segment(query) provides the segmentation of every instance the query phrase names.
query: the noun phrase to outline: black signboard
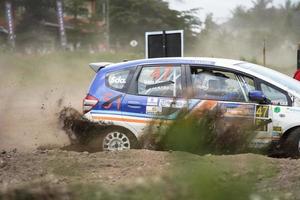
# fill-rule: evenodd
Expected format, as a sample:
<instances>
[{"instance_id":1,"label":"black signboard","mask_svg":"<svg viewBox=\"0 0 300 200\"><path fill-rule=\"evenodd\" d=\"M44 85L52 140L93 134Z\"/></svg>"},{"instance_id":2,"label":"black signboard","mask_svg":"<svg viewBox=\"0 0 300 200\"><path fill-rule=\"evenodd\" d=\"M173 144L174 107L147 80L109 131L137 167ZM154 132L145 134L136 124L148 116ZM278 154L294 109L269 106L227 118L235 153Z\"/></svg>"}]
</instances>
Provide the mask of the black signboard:
<instances>
[{"instance_id":1,"label":"black signboard","mask_svg":"<svg viewBox=\"0 0 300 200\"><path fill-rule=\"evenodd\" d=\"M146 58L170 57L182 57L183 55L183 47L184 49L183 40L183 33L182 29L177 31L166 31L150 32L146 32L145 36L146 44L146 50L145 48L146 54Z\"/></svg>"},{"instance_id":2,"label":"black signboard","mask_svg":"<svg viewBox=\"0 0 300 200\"><path fill-rule=\"evenodd\" d=\"M298 44L297 57L297 68L299 71L300 67L300 44Z\"/></svg>"}]
</instances>

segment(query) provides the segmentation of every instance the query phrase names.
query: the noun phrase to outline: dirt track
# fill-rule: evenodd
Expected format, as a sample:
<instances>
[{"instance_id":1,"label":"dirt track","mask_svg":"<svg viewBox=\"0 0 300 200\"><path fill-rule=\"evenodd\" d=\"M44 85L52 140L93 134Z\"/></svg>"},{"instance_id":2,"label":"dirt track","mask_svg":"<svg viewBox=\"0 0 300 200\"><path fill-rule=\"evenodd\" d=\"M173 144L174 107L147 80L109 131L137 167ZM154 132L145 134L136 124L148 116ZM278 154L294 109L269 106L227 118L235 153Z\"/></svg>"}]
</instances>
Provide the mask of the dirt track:
<instances>
[{"instance_id":1,"label":"dirt track","mask_svg":"<svg viewBox=\"0 0 300 200\"><path fill-rule=\"evenodd\" d=\"M0 187L2 192L16 188L20 188L37 183L50 184L51 186L61 188L76 184L101 184L104 188L108 188L122 185L129 186L161 182L165 178L170 176L170 171L174 166L174 155L179 154L175 152L157 152L145 150L135 150L119 152L102 152L96 153L64 151L64 150L55 149L51 150L39 150L29 153L7 152L1 152L0 159ZM254 173L257 178L256 185L257 191L277 194L278 192L283 199L300 199L300 192L298 189L300 185L300 174L299 170L300 164L300 160L278 159L269 158L262 156L250 154L231 156L212 156L208 155L203 157L195 155L183 153L184 160L179 161L181 162L192 163L196 160L215 163L224 162L235 163L235 173L229 176L248 176ZM260 160L267 166L261 166L258 171L253 172L250 163L256 160ZM269 167L275 167L277 172L274 176L264 176Z\"/></svg>"},{"instance_id":2,"label":"dirt track","mask_svg":"<svg viewBox=\"0 0 300 200\"><path fill-rule=\"evenodd\" d=\"M170 164L168 160L168 153L143 150L139 151L109 152L101 152L91 154L87 152L74 152L55 149L53 150L38 150L32 153L3 152L0 156L0 188L8 188L20 186L32 182L47 181L56 184L89 183L102 183L108 185L125 183L128 181L138 181L142 178L147 178L157 179L161 178L162 173L167 169Z\"/></svg>"}]
</instances>

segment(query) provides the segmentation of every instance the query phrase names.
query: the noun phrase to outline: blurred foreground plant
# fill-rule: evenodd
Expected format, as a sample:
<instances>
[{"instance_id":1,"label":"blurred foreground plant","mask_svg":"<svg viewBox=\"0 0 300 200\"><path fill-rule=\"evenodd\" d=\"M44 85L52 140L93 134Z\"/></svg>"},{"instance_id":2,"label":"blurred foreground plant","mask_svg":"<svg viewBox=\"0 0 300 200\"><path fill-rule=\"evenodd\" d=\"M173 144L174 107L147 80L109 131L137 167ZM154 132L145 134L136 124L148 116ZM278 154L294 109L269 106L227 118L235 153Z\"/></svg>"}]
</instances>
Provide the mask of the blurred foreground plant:
<instances>
[{"instance_id":1,"label":"blurred foreground plant","mask_svg":"<svg viewBox=\"0 0 300 200\"><path fill-rule=\"evenodd\" d=\"M256 128L251 120L245 120L241 123L241 119L228 120L228 118L224 117L224 113L220 110L205 110L199 117L199 113L190 113L185 110L179 113L174 121L170 122L170 121L161 120L152 122L148 127L146 132L142 138L143 147L158 150L168 150L185 151L193 153L202 154L212 153L215 154L227 154L244 153L250 151L249 145L255 136L255 128Z\"/></svg>"}]
</instances>

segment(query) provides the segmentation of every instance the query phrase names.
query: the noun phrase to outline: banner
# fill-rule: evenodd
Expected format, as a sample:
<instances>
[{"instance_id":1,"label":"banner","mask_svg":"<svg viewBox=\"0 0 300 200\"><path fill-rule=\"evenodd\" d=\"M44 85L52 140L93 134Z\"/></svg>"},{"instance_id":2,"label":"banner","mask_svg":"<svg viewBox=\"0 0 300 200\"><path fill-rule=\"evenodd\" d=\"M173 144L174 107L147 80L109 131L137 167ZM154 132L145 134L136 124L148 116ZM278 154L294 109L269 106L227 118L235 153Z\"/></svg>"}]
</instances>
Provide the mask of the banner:
<instances>
[{"instance_id":1,"label":"banner","mask_svg":"<svg viewBox=\"0 0 300 200\"><path fill-rule=\"evenodd\" d=\"M8 26L8 40L12 48L16 47L15 46L15 41L14 26L12 10L12 6L11 2L7 0L5 3L6 15L7 22Z\"/></svg>"},{"instance_id":2,"label":"banner","mask_svg":"<svg viewBox=\"0 0 300 200\"><path fill-rule=\"evenodd\" d=\"M57 11L57 15L59 27L60 37L61 46L64 48L65 48L67 44L67 40L65 31L64 20L63 7L62 0L56 0Z\"/></svg>"}]
</instances>

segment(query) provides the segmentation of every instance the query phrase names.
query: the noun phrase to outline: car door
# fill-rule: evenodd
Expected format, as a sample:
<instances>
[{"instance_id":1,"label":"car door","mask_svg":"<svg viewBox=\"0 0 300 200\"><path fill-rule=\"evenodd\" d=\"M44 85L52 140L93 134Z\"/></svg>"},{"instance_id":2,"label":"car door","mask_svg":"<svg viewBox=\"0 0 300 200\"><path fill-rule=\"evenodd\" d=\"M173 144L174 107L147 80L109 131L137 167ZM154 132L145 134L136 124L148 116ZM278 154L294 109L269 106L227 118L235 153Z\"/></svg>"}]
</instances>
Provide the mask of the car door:
<instances>
[{"instance_id":1,"label":"car door","mask_svg":"<svg viewBox=\"0 0 300 200\"><path fill-rule=\"evenodd\" d=\"M270 118L270 107L265 105L260 105L254 102L251 102L248 97L248 92L256 89L256 87L254 79L243 76L236 72L216 67L206 66L190 66L188 69L189 78L188 83L194 92L192 100L196 102L193 108L193 112L197 112L209 109L217 109L222 111L224 118L222 119L223 123L220 129L225 129L228 127L232 126L232 123L242 126L247 126L254 123L259 126L258 134L259 140L254 141L257 146L262 145L266 142L261 140L269 137L270 129L268 122Z\"/></svg>"},{"instance_id":2,"label":"car door","mask_svg":"<svg viewBox=\"0 0 300 200\"><path fill-rule=\"evenodd\" d=\"M144 131L145 127L154 119L170 119L174 118L177 112L186 105L186 101L182 99L184 88L184 71L182 65L162 64L155 65L149 65L139 66L133 78L128 94L126 94L122 102L122 111L125 122L140 134Z\"/></svg>"},{"instance_id":3,"label":"car door","mask_svg":"<svg viewBox=\"0 0 300 200\"><path fill-rule=\"evenodd\" d=\"M257 102L253 102L255 105L255 112L254 117L257 135L253 142L253 143L256 147L260 147L271 142L273 139L273 117L272 106L268 104L260 104ZM254 77L252 77L245 75L239 75L240 79L243 84L244 90L248 93L255 90L261 90L260 84L260 80ZM246 100L250 102L250 99L249 98Z\"/></svg>"},{"instance_id":4,"label":"car door","mask_svg":"<svg viewBox=\"0 0 300 200\"><path fill-rule=\"evenodd\" d=\"M292 106L292 101L290 97L287 92L271 84L261 80L259 80L258 83L258 89L262 91L263 93L271 102L269 106L270 110L269 112L272 118L272 122L269 126L271 130L271 139L274 141L278 141L283 133L285 129L286 123L287 125L290 121L290 120L287 115L288 115L289 111L289 106Z\"/></svg>"}]
</instances>

